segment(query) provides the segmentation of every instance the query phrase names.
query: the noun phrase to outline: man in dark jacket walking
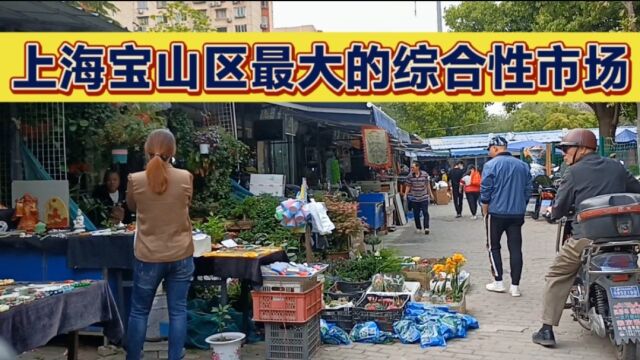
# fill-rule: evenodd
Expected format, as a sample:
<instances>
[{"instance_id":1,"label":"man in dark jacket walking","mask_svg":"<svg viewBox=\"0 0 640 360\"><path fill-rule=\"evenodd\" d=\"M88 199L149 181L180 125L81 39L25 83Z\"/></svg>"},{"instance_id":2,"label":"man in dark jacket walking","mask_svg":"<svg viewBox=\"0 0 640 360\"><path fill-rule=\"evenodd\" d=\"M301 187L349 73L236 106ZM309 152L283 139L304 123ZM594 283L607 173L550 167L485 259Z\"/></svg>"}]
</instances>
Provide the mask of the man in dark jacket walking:
<instances>
[{"instance_id":1,"label":"man in dark jacket walking","mask_svg":"<svg viewBox=\"0 0 640 360\"><path fill-rule=\"evenodd\" d=\"M462 217L463 201L463 193L460 189L460 182L464 176L465 172L464 167L464 161L458 161L453 168L450 173L449 180L449 187L451 190L454 204L456 212L456 218Z\"/></svg>"},{"instance_id":2,"label":"man in dark jacket walking","mask_svg":"<svg viewBox=\"0 0 640 360\"><path fill-rule=\"evenodd\" d=\"M496 136L491 139L488 147L489 155L492 159L484 166L481 185L481 200L485 221L487 240L487 246L494 282L486 285L487 290L497 292L506 292L503 282L503 271L500 240L505 231L507 235L507 243L510 255L511 283L510 292L513 297L520 297L519 284L523 267L522 252L522 236L521 229L524 222L526 207L532 189L531 176L527 164L513 156L507 150L508 141L503 136Z\"/></svg>"}]
</instances>

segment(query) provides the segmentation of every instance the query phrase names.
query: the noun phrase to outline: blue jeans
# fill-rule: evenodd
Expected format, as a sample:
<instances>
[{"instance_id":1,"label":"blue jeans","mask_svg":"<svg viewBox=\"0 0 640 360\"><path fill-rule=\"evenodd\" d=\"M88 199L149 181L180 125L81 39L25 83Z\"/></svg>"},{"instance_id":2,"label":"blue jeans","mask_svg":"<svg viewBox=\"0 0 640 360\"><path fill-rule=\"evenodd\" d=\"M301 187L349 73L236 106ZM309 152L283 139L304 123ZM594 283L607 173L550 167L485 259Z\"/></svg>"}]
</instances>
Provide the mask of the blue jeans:
<instances>
[{"instance_id":1,"label":"blue jeans","mask_svg":"<svg viewBox=\"0 0 640 360\"><path fill-rule=\"evenodd\" d=\"M168 356L169 360L177 360L181 358L187 332L187 297L194 268L193 258L189 257L179 261L164 263L149 263L134 259L133 285L131 304L131 312L129 318L127 333L127 360L137 360L141 358L146 334L148 317L159 284L164 278L167 297L170 324L169 329L169 349Z\"/></svg>"}]
</instances>

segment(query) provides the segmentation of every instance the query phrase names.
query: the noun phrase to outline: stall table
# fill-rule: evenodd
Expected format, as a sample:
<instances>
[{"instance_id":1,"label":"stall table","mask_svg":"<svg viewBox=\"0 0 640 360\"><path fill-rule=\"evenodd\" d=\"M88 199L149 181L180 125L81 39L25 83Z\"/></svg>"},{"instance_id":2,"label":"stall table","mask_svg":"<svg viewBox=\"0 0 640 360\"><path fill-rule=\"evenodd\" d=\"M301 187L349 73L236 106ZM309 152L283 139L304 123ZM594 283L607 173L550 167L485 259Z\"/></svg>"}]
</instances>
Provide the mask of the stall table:
<instances>
[{"instance_id":1,"label":"stall table","mask_svg":"<svg viewBox=\"0 0 640 360\"><path fill-rule=\"evenodd\" d=\"M11 344L16 352L20 353L43 346L56 336L68 333L69 338L68 347L68 359L77 359L78 349L78 331L98 322L103 326L105 336L113 343L120 344L124 334L122 322L113 297L107 283L103 281L98 281L85 288L78 288L71 292L47 297L16 306L5 312L0 313L0 337L4 339Z\"/></svg>"}]
</instances>

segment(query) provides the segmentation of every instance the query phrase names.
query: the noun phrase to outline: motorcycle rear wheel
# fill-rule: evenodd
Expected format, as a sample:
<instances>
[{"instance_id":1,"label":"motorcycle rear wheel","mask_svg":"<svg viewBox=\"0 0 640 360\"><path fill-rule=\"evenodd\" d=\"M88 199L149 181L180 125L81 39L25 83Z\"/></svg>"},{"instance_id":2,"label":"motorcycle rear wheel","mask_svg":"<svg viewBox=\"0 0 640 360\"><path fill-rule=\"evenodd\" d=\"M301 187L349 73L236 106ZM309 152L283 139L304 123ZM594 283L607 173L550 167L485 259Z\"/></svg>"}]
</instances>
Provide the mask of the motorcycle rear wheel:
<instances>
[{"instance_id":1,"label":"motorcycle rear wheel","mask_svg":"<svg viewBox=\"0 0 640 360\"><path fill-rule=\"evenodd\" d=\"M616 351L617 359L620 360L635 360L637 359L636 354L637 356L637 344L635 343L629 342L628 344L624 344L616 346Z\"/></svg>"}]
</instances>

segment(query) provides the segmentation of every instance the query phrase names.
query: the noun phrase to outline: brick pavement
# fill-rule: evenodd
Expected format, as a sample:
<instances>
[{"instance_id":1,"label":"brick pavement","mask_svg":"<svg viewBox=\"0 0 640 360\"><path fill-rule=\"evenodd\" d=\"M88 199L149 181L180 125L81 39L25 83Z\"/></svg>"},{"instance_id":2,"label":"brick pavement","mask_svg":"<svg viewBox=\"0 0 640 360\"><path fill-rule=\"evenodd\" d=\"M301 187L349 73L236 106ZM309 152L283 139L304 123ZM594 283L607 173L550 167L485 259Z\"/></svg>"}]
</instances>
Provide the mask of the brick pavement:
<instances>
[{"instance_id":1,"label":"brick pavement","mask_svg":"<svg viewBox=\"0 0 640 360\"><path fill-rule=\"evenodd\" d=\"M389 234L385 239L385 246L396 248L404 255L437 257L448 256L457 251L464 253L468 260L467 269L471 274L471 289L467 299L468 312L478 318L481 329L470 331L467 338L450 341L446 348L434 348L422 349L417 345L379 345L355 344L348 346L323 346L314 359L347 359L351 360L378 359L418 359L432 357L442 357L450 359L464 359L547 360L551 357L558 360L567 359L615 359L614 349L607 340L591 335L570 318L570 313L566 310L560 325L556 330L558 345L555 349L547 349L531 343L531 334L540 326L541 298L545 271L553 258L556 226L527 218L523 233L524 269L521 284L522 298L513 298L507 294L488 293L483 286L491 280L485 242L483 221L469 219L468 209L465 204L465 217L455 220L453 206L432 206L430 210L432 217L431 226L432 234L427 237L415 234L412 224ZM62 358L62 348L49 347L21 356L21 360ZM264 343L245 345L243 349L243 359L264 359ZM82 360L98 359L95 348L86 347L80 356ZM505 265L505 283L509 284L508 267L508 252L503 238L503 261ZM209 359L207 352L189 350L188 359ZM124 359L121 354L110 359Z\"/></svg>"}]
</instances>

